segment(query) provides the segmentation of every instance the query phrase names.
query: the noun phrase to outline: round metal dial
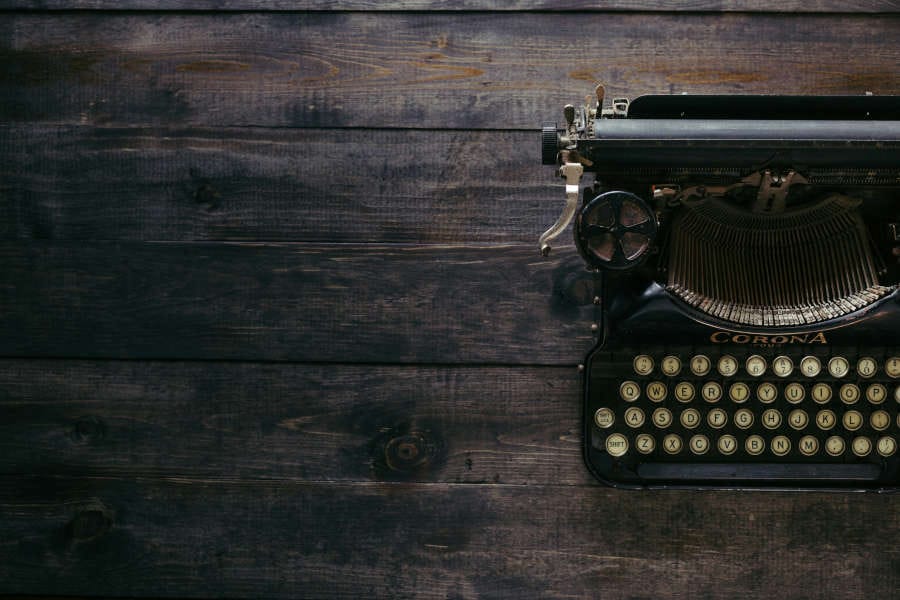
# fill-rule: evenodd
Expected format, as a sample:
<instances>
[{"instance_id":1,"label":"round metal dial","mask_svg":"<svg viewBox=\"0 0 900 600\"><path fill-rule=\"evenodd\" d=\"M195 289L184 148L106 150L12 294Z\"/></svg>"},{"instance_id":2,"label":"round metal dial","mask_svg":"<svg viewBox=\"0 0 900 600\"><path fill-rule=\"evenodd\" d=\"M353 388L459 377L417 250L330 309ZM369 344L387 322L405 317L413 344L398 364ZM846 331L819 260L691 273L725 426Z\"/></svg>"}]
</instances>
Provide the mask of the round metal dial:
<instances>
[{"instance_id":1,"label":"round metal dial","mask_svg":"<svg viewBox=\"0 0 900 600\"><path fill-rule=\"evenodd\" d=\"M580 252L587 262L592 266L612 270L624 270L638 265L647 256L657 232L657 221L653 212L643 200L634 194L622 191L611 191L599 195L582 208L575 223L575 239Z\"/></svg>"}]
</instances>

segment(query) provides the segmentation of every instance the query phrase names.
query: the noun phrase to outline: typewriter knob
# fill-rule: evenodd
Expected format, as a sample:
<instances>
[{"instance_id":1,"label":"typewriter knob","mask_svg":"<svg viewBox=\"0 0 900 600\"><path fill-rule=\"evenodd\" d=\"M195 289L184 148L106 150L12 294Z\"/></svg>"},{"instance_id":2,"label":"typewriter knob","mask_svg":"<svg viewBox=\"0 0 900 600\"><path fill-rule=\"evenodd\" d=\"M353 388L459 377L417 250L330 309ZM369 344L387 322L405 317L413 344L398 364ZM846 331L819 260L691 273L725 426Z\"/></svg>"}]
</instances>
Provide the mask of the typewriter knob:
<instances>
[{"instance_id":1,"label":"typewriter knob","mask_svg":"<svg viewBox=\"0 0 900 600\"><path fill-rule=\"evenodd\" d=\"M542 127L542 164L547 165L553 165L557 164L557 159L559 151L559 137L557 127L555 123L544 123Z\"/></svg>"},{"instance_id":2,"label":"typewriter knob","mask_svg":"<svg viewBox=\"0 0 900 600\"><path fill-rule=\"evenodd\" d=\"M621 191L611 191L599 195L582 208L576 220L575 229L576 243L582 256L591 266L613 270L624 270L638 265L646 256L654 240L657 230L657 222L654 213L642 199L632 193Z\"/></svg>"}]
</instances>

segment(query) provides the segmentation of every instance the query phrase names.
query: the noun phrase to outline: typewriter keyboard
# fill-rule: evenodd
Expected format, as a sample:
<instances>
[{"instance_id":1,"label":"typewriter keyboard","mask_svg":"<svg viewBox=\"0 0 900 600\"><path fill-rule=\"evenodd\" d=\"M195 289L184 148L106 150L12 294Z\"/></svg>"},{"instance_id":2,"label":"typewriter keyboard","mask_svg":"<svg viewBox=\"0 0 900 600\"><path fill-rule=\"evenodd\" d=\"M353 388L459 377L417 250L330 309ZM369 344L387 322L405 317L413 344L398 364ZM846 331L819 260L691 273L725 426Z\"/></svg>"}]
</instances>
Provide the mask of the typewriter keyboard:
<instances>
[{"instance_id":1,"label":"typewriter keyboard","mask_svg":"<svg viewBox=\"0 0 900 600\"><path fill-rule=\"evenodd\" d=\"M729 479L878 479L886 460L897 455L900 438L900 356L827 355L674 353L656 355L640 354L616 357L593 376L587 408L593 448L616 462L632 465L641 479ZM733 467L739 463L754 465L743 470Z\"/></svg>"}]
</instances>

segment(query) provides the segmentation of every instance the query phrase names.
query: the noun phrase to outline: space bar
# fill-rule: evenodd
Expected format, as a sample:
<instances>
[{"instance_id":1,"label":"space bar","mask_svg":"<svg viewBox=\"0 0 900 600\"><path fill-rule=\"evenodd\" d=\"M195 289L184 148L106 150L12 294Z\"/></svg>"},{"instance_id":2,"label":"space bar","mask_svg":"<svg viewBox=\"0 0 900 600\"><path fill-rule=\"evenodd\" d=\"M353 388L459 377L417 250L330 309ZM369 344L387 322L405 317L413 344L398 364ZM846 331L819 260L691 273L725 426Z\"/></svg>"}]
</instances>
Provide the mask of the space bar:
<instances>
[{"instance_id":1,"label":"space bar","mask_svg":"<svg viewBox=\"0 0 900 600\"><path fill-rule=\"evenodd\" d=\"M867 463L851 464L747 463L646 463L638 466L637 473L640 477L649 480L815 480L820 481L875 480L881 475L881 469L878 465Z\"/></svg>"}]
</instances>

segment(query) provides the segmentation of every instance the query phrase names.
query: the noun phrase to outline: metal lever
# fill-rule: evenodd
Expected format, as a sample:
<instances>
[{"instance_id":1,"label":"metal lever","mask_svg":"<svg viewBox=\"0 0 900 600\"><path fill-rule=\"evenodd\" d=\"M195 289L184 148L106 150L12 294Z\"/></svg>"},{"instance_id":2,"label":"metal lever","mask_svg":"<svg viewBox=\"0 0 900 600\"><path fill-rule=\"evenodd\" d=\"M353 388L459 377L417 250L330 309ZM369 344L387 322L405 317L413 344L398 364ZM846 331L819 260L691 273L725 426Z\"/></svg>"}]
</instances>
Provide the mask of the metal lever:
<instances>
[{"instance_id":1,"label":"metal lever","mask_svg":"<svg viewBox=\"0 0 900 600\"><path fill-rule=\"evenodd\" d=\"M755 184L757 179L759 187L756 201L753 207L753 213L770 213L779 214L785 212L787 195L791 186L795 184L807 184L808 182L803 176L790 169L786 174L773 173L768 169L752 176Z\"/></svg>"},{"instance_id":2,"label":"metal lever","mask_svg":"<svg viewBox=\"0 0 900 600\"><path fill-rule=\"evenodd\" d=\"M544 256L548 256L551 248L549 242L561 234L571 221L574 216L577 206L579 191L579 183L584 171L581 163L566 162L559 168L559 175L566 179L566 203L562 213L555 223L545 232L539 238L540 253Z\"/></svg>"}]
</instances>

